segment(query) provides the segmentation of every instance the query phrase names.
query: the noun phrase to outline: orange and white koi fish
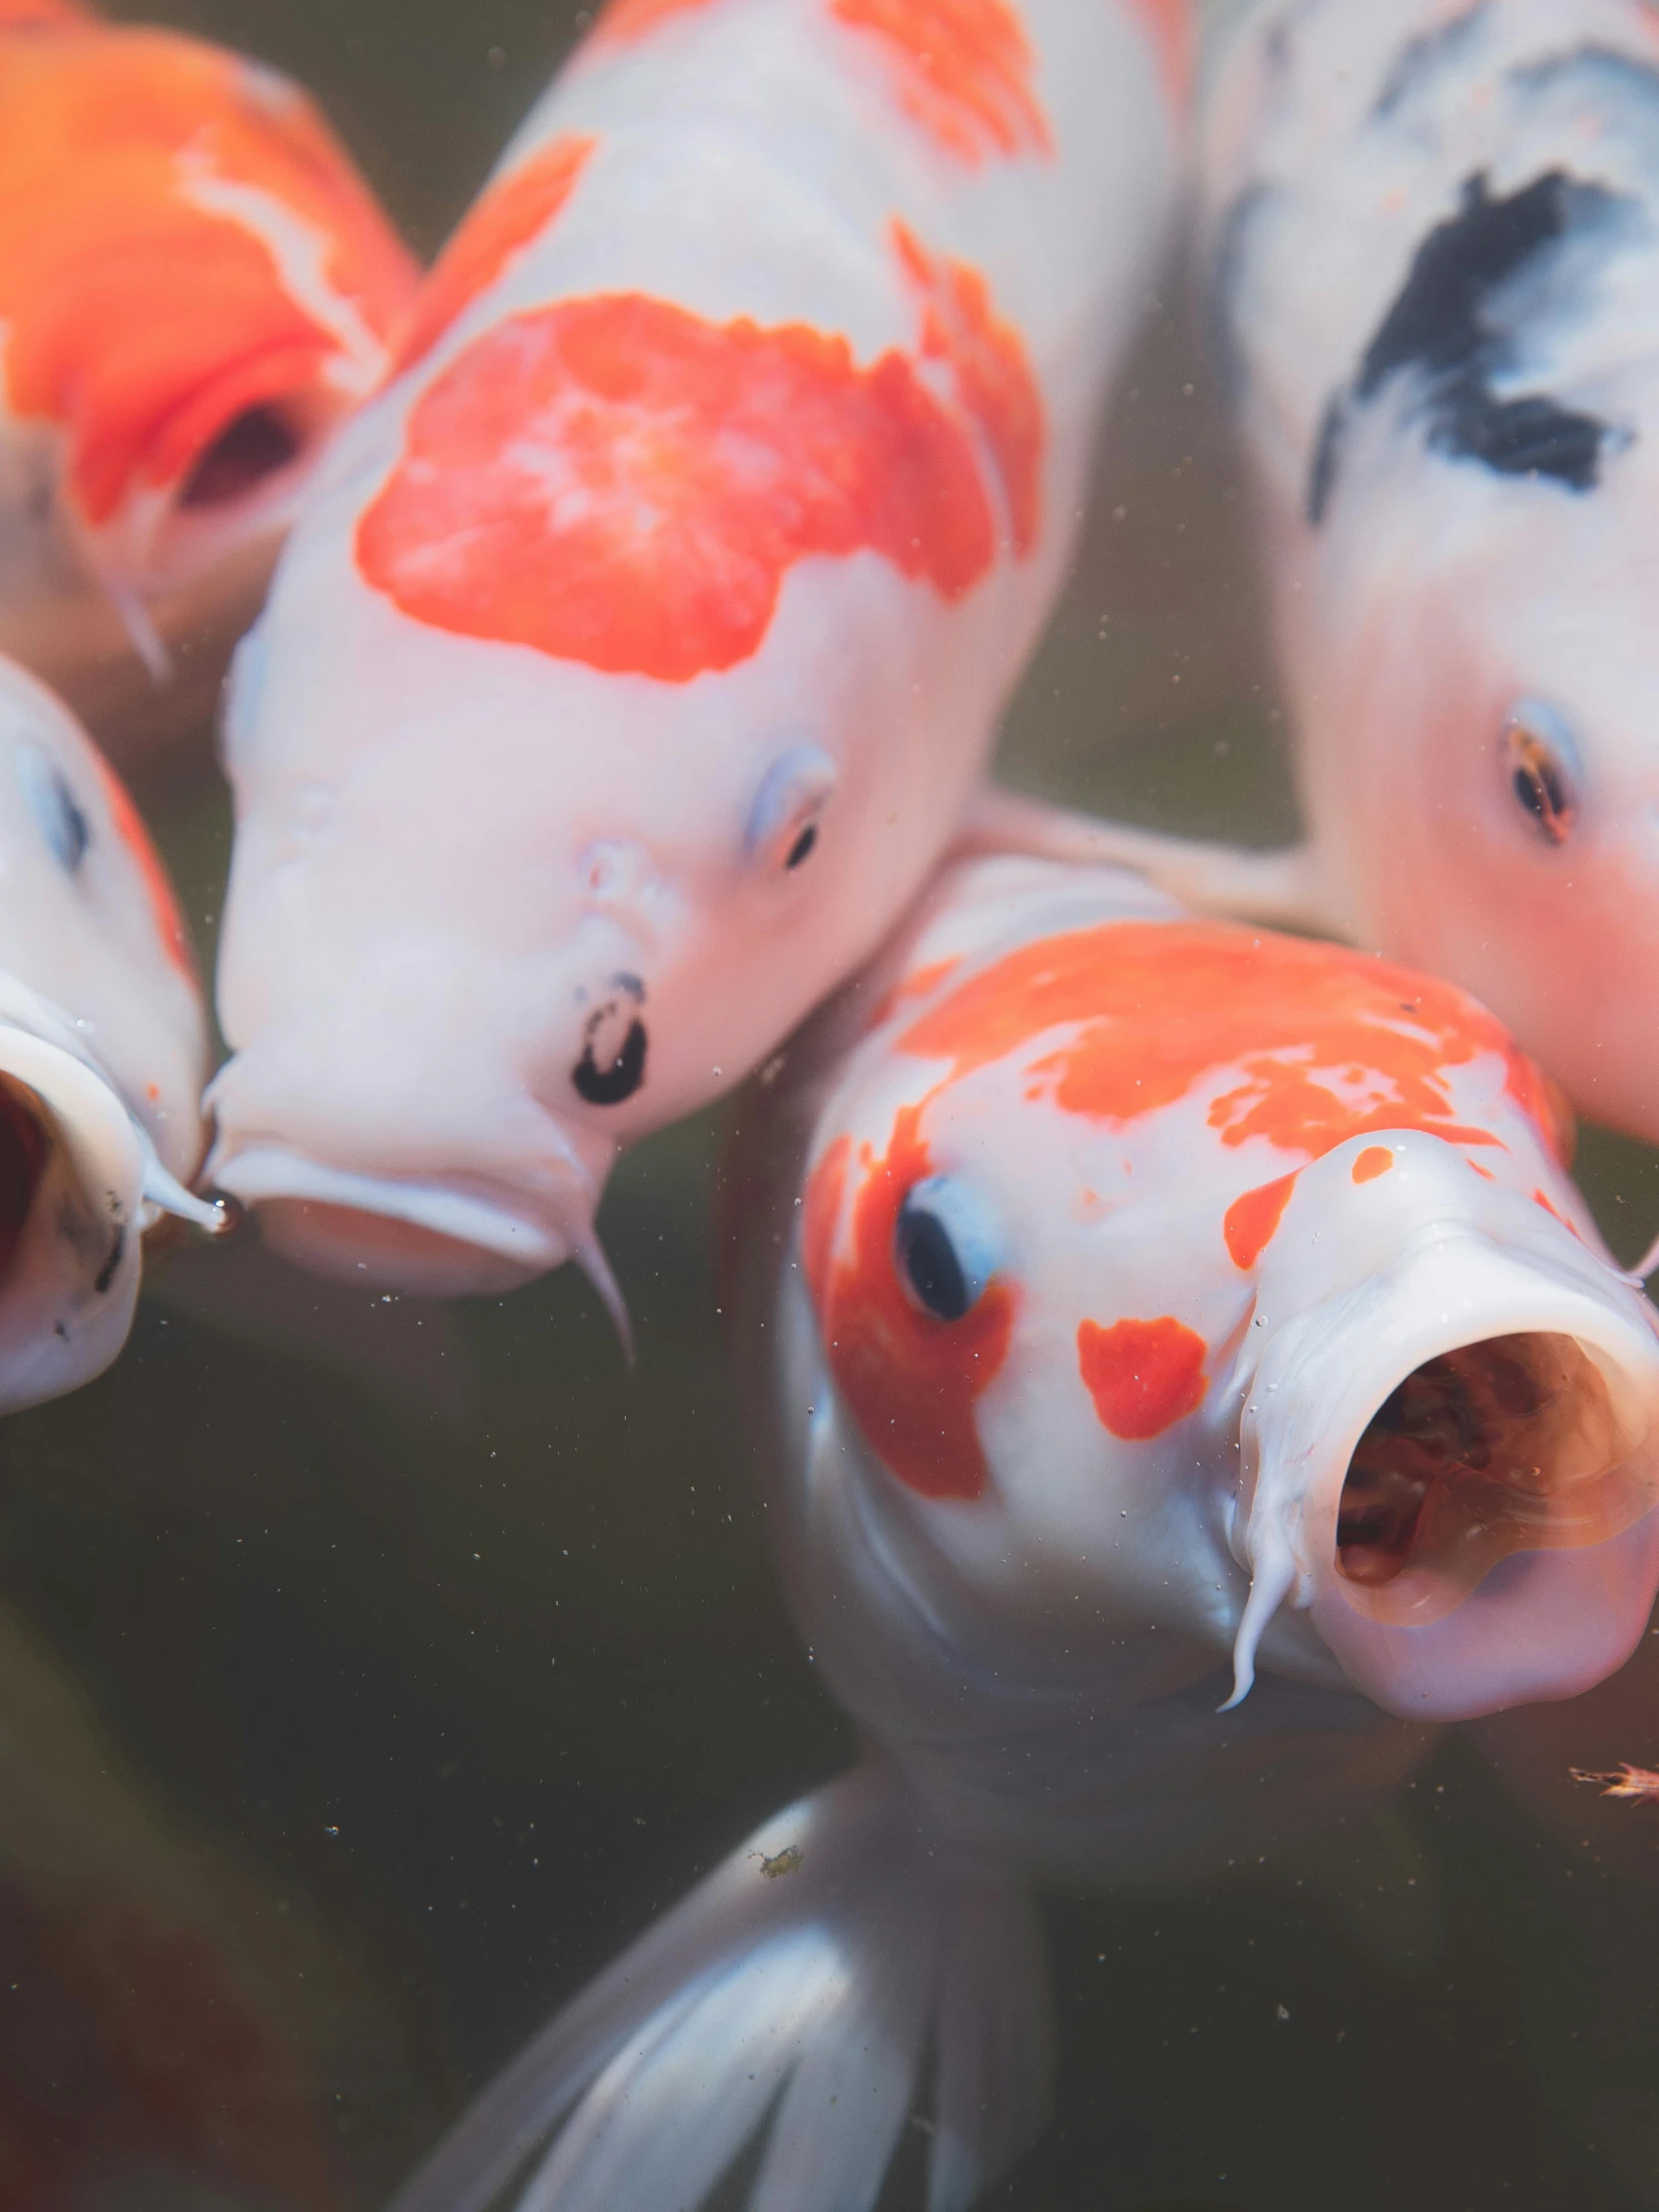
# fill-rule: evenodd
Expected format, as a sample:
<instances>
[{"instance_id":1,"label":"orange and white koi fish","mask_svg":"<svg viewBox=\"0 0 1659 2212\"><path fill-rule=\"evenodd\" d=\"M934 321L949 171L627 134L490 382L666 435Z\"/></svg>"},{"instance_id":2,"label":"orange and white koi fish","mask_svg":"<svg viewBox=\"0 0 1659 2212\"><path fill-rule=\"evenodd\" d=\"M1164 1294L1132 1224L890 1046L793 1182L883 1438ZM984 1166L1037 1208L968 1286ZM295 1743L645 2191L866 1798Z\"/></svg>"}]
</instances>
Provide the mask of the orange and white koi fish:
<instances>
[{"instance_id":1,"label":"orange and white koi fish","mask_svg":"<svg viewBox=\"0 0 1659 2212\"><path fill-rule=\"evenodd\" d=\"M262 1213L272 1240L310 1265L411 1288L474 1290L523 1280L575 1256L603 1283L593 1210L618 1148L725 1092L876 944L937 859L981 775L998 712L1061 579L1082 494L1098 397L1138 317L1175 189L1180 9L1155 0L619 0L529 120L430 276L397 380L346 431L285 552L267 614L238 654L225 738L240 817L218 986L233 1057L214 1085L216 1181Z\"/></svg>"},{"instance_id":2,"label":"orange and white koi fish","mask_svg":"<svg viewBox=\"0 0 1659 2212\"><path fill-rule=\"evenodd\" d=\"M417 272L307 97L274 70L169 31L106 23L69 0L0 0L0 643L85 705L108 703L135 647L156 677L169 673L168 635L252 613L282 526L330 431L381 379L413 294Z\"/></svg>"},{"instance_id":3,"label":"orange and white koi fish","mask_svg":"<svg viewBox=\"0 0 1659 2212\"><path fill-rule=\"evenodd\" d=\"M1029 1883L1041 1875L1135 1881L1214 1868L1385 1790L1413 1766L1439 1723L1578 1692L1620 1667L1641 1638L1659 1579L1659 1318L1607 1257L1561 1162L1564 1132L1547 1084L1488 1014L1458 990L1353 951L1190 918L1128 874L1003 858L947 870L871 981L828 1012L747 1108L736 1265L748 1368L762 1413L768 1517L803 1634L870 1750L859 1771L772 1820L551 2024L395 2202L394 2212L480 2212L519 2173L524 2212L693 2212L752 2148L751 2212L867 2212L915 2098L927 2098L933 2212L961 2212L1041 2126L1051 2041Z\"/></svg>"},{"instance_id":4,"label":"orange and white koi fish","mask_svg":"<svg viewBox=\"0 0 1659 2212\"><path fill-rule=\"evenodd\" d=\"M165 1213L216 1230L224 1217L184 1189L205 1149L198 1101L208 1062L206 1012L185 927L164 869L126 791L61 703L18 667L0 660L0 1412L60 1394L102 1372L126 1343L140 1283L142 1237Z\"/></svg>"},{"instance_id":5,"label":"orange and white koi fish","mask_svg":"<svg viewBox=\"0 0 1659 2212\"><path fill-rule=\"evenodd\" d=\"M1459 981L1492 1006L1595 1119L1659 1140L1659 753L1652 706L1659 679L1659 383L1653 337L1659 301L1659 10L1641 0L1269 0L1247 15L1205 104L1201 199L1214 326L1258 492L1310 843L1295 855L1260 858L1114 842L1190 895L1239 911L1309 919Z\"/></svg>"}]
</instances>

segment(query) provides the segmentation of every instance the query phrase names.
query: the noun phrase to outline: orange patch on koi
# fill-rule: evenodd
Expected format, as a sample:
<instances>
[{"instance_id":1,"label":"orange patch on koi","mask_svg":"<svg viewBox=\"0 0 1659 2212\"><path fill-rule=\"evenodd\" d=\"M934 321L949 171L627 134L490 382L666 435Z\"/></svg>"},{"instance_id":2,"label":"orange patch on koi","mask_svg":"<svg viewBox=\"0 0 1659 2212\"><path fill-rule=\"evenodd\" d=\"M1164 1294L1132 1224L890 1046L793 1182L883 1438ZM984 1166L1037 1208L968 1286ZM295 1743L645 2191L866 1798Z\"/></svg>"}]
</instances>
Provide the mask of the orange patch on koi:
<instances>
[{"instance_id":1,"label":"orange patch on koi","mask_svg":"<svg viewBox=\"0 0 1659 2212\"><path fill-rule=\"evenodd\" d=\"M1149 1322L1128 1319L1105 1330L1089 1320L1080 1325L1077 1338L1080 1371L1102 1424L1120 1440L1143 1441L1155 1439L1202 1405L1208 1384L1204 1371L1208 1348L1203 1339L1172 1316Z\"/></svg>"},{"instance_id":2,"label":"orange patch on koi","mask_svg":"<svg viewBox=\"0 0 1659 2212\"><path fill-rule=\"evenodd\" d=\"M920 348L925 357L945 362L953 373L960 403L987 442L1002 487L1014 551L1023 558L1034 549L1041 525L1042 466L1047 424L1042 397L1018 331L997 315L984 276L965 263L931 256L902 222L893 220L893 237L906 273L927 300Z\"/></svg>"},{"instance_id":3,"label":"orange patch on koi","mask_svg":"<svg viewBox=\"0 0 1659 2212\"><path fill-rule=\"evenodd\" d=\"M389 336L412 288L415 273L310 104L235 57L170 33L89 24L61 36L7 35L0 67L0 318L6 323L5 380L12 411L68 431L70 488L85 520L103 524L134 491L186 484L196 463L240 414L313 386L341 342L288 294L271 248L239 219L192 198L226 186L262 195L315 235L329 281L377 336Z\"/></svg>"},{"instance_id":4,"label":"orange patch on koi","mask_svg":"<svg viewBox=\"0 0 1659 2212\"><path fill-rule=\"evenodd\" d=\"M988 157L1052 156L1053 142L1049 124L1034 91L1035 56L1018 11L1008 0L830 0L831 12L844 26L880 39L894 68L896 96L903 111L951 155L973 167Z\"/></svg>"},{"instance_id":5,"label":"orange patch on koi","mask_svg":"<svg viewBox=\"0 0 1659 2212\"><path fill-rule=\"evenodd\" d=\"M1245 1194L1230 1207L1224 1219L1224 1236L1231 1259L1242 1273L1251 1270L1276 1233L1298 1180L1294 1173Z\"/></svg>"},{"instance_id":6,"label":"orange patch on koi","mask_svg":"<svg viewBox=\"0 0 1659 2212\"><path fill-rule=\"evenodd\" d=\"M363 576L409 616L455 634L522 644L603 670L679 682L736 665L757 652L772 620L787 569L810 555L844 557L868 548L953 602L967 594L994 560L993 519L968 436L895 350L860 370L845 339L796 323L767 329L746 318L719 325L643 293L581 297L506 319L452 361L411 411L404 458L359 523L355 550Z\"/></svg>"},{"instance_id":7,"label":"orange patch on koi","mask_svg":"<svg viewBox=\"0 0 1659 2212\"><path fill-rule=\"evenodd\" d=\"M485 193L447 242L422 285L412 323L397 356L397 367L402 370L424 356L467 307L498 276L518 252L545 230L565 207L599 141L593 137L565 133L537 152L518 169Z\"/></svg>"},{"instance_id":8,"label":"orange patch on koi","mask_svg":"<svg viewBox=\"0 0 1659 2212\"><path fill-rule=\"evenodd\" d=\"M1548 1142L1555 1136L1549 1097L1540 1073L1479 1004L1450 986L1342 948L1214 924L1122 922L1075 932L1027 947L971 977L901 1036L901 1050L951 1062L956 1075L991 1063L1064 1026L1076 1037L1032 1064L1033 1095L1051 1095L1063 1110L1123 1124L1183 1098L1204 1078L1237 1073L1242 1079L1210 1104L1208 1123L1232 1147L1257 1137L1312 1159L1369 1130L1419 1129L1466 1147L1500 1144L1487 1130L1454 1122L1446 1072L1489 1054L1502 1061L1507 1091Z\"/></svg>"},{"instance_id":9,"label":"orange patch on koi","mask_svg":"<svg viewBox=\"0 0 1659 2212\"><path fill-rule=\"evenodd\" d=\"M975 1407L1007 1358L1016 1303L1011 1285L993 1278L970 1312L957 1322L943 1322L915 1307L899 1282L893 1253L897 1216L907 1193L932 1172L927 1149L919 1135L920 1107L906 1107L897 1114L884 1160L862 1154L865 1177L853 1203L848 1258L837 1260L821 1224L834 1219L835 1185L847 1165L833 1147L816 1170L807 1194L813 1254L809 1277L833 1378L866 1442L899 1481L928 1499L976 1500L987 1487L989 1472L976 1426Z\"/></svg>"},{"instance_id":10,"label":"orange patch on koi","mask_svg":"<svg viewBox=\"0 0 1659 2212\"><path fill-rule=\"evenodd\" d=\"M711 0L610 0L599 16L590 35L590 44L629 43L647 36L663 22L681 14L699 11L711 5Z\"/></svg>"},{"instance_id":11,"label":"orange patch on koi","mask_svg":"<svg viewBox=\"0 0 1659 2212\"><path fill-rule=\"evenodd\" d=\"M1394 1155L1386 1147L1371 1147L1358 1156L1352 1170L1352 1180L1357 1185L1364 1185L1379 1179L1390 1171L1394 1163Z\"/></svg>"},{"instance_id":12,"label":"orange patch on koi","mask_svg":"<svg viewBox=\"0 0 1659 2212\"><path fill-rule=\"evenodd\" d=\"M903 1007L927 998L960 963L955 956L928 965L903 978L883 994L870 1016L866 1028L871 1032L883 1026Z\"/></svg>"}]
</instances>

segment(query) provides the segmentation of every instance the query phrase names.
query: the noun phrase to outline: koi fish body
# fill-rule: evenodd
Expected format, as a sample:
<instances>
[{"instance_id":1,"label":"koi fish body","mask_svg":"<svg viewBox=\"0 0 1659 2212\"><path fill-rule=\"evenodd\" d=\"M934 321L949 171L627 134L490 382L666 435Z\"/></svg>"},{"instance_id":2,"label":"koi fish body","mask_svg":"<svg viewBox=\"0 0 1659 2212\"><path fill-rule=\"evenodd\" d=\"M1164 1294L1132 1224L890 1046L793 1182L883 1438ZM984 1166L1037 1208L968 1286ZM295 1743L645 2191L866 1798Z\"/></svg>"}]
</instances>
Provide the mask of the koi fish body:
<instances>
[{"instance_id":1,"label":"koi fish body","mask_svg":"<svg viewBox=\"0 0 1659 2212\"><path fill-rule=\"evenodd\" d=\"M105 23L78 6L23 3L0 8L0 644L100 717L134 705L135 683L174 675L169 642L250 616L297 492L338 420L379 382L413 292L416 271L308 99L275 70L168 31Z\"/></svg>"},{"instance_id":2,"label":"koi fish body","mask_svg":"<svg viewBox=\"0 0 1659 2212\"><path fill-rule=\"evenodd\" d=\"M1128 874L1003 858L947 870L875 974L830 1008L746 1108L735 1265L747 1377L760 1405L768 1514L802 1631L871 1750L861 1771L774 1821L546 2030L400 2197L394 2212L478 2212L521 2169L534 2212L693 2208L764 2129L752 2207L868 2207L914 2097L930 2100L932 2207L965 2207L1042 2121L1049 2031L1027 1884L1048 1873L1134 1882L1213 1867L1388 1789L1419 1759L1434 1725L1581 1691L1620 1667L1641 1638L1659 1577L1659 1322L1607 1257L1561 1163L1564 1133L1547 1085L1485 1010L1453 988L1346 950L1193 919Z\"/></svg>"},{"instance_id":3,"label":"koi fish body","mask_svg":"<svg viewBox=\"0 0 1659 2212\"><path fill-rule=\"evenodd\" d=\"M125 1344L138 1294L143 1236L166 1212L212 1230L223 1218L183 1188L202 1158L203 1132L198 1102L208 1056L206 1015L184 924L160 860L124 789L62 704L19 668L0 661L0 1411L70 1390L106 1368Z\"/></svg>"},{"instance_id":4,"label":"koi fish body","mask_svg":"<svg viewBox=\"0 0 1659 2212\"><path fill-rule=\"evenodd\" d=\"M623 0L535 111L432 274L396 381L345 433L282 561L269 611L239 655L226 726L240 820L218 987L233 1058L214 1084L217 1182L263 1212L269 1236L313 1266L444 1291L518 1282L576 1255L599 1274L592 1211L616 1149L731 1087L876 943L939 854L983 765L998 710L1058 583L1079 503L1096 400L1137 316L1174 188L1178 9L1058 0Z\"/></svg>"},{"instance_id":5,"label":"koi fish body","mask_svg":"<svg viewBox=\"0 0 1659 2212\"><path fill-rule=\"evenodd\" d=\"M1659 955L1653 829L1659 782L1651 703L1659 675L1653 596L1659 577L1659 382L1652 334L1659 309L1659 15L1642 0L1419 0L1381 9L1362 0L1268 0L1250 12L1216 70L1202 132L1202 215L1214 328L1258 492L1310 845L1270 861L1120 837L1092 848L1151 865L1171 886L1233 911L1311 919L1460 982L1490 1004L1596 1119L1659 1138L1659 1034L1646 992Z\"/></svg>"}]
</instances>

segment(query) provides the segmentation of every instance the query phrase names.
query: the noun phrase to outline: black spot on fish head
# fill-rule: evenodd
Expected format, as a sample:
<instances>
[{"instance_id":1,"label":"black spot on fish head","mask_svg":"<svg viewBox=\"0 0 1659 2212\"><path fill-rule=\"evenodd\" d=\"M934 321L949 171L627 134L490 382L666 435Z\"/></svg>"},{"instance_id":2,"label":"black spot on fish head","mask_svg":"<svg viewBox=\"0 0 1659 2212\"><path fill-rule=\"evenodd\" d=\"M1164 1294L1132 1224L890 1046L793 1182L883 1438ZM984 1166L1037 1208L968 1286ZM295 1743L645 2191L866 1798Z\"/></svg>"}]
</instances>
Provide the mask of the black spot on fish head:
<instances>
[{"instance_id":1,"label":"black spot on fish head","mask_svg":"<svg viewBox=\"0 0 1659 2212\"><path fill-rule=\"evenodd\" d=\"M93 841L91 822L60 767L33 745L20 746L16 758L17 773L31 817L44 842L66 874L77 877Z\"/></svg>"},{"instance_id":2,"label":"black spot on fish head","mask_svg":"<svg viewBox=\"0 0 1659 2212\"><path fill-rule=\"evenodd\" d=\"M641 1013L646 995L644 983L637 975L617 973L599 1004L589 1013L584 1024L582 1053L569 1078L578 1096L591 1105L609 1107L624 1103L641 1089L645 1081L649 1039Z\"/></svg>"},{"instance_id":3,"label":"black spot on fish head","mask_svg":"<svg viewBox=\"0 0 1659 2212\"><path fill-rule=\"evenodd\" d=\"M1465 62L1492 15L1491 0L1474 0L1474 4L1434 29L1409 38L1398 51L1388 69L1372 111L1374 122L1389 123L1419 96L1433 89L1447 70Z\"/></svg>"}]
</instances>

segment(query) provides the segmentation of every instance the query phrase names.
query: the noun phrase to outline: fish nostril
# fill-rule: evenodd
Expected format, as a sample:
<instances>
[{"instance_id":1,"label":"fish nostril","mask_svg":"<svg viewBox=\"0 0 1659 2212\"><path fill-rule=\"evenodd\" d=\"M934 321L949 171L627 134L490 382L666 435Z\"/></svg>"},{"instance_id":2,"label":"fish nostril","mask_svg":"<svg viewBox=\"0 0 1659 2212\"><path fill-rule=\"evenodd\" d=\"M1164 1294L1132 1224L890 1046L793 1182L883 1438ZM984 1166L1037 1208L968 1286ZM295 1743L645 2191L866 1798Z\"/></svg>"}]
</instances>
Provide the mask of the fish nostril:
<instances>
[{"instance_id":1,"label":"fish nostril","mask_svg":"<svg viewBox=\"0 0 1659 2212\"><path fill-rule=\"evenodd\" d=\"M606 1107L619 1105L635 1095L644 1085L649 1042L648 1033L637 1009L644 997L644 985L632 974L613 977L613 992L588 1017L583 1030L583 1051L569 1078L575 1091L586 1103Z\"/></svg>"},{"instance_id":2,"label":"fish nostril","mask_svg":"<svg viewBox=\"0 0 1659 2212\"><path fill-rule=\"evenodd\" d=\"M178 501L183 509L223 506L245 496L297 458L305 443L297 427L281 408L269 403L248 408L234 417L196 463Z\"/></svg>"}]
</instances>

